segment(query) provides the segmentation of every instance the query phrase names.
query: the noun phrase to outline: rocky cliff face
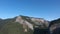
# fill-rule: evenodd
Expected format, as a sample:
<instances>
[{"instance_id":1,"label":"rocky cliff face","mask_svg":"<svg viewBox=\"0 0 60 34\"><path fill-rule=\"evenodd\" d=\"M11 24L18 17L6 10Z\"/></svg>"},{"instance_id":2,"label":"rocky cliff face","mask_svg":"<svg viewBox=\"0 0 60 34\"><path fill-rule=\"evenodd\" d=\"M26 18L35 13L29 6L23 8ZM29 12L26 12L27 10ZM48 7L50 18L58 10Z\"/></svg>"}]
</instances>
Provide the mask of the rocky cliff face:
<instances>
[{"instance_id":1,"label":"rocky cliff face","mask_svg":"<svg viewBox=\"0 0 60 34\"><path fill-rule=\"evenodd\" d=\"M37 18L24 16L19 16L16 18L16 22L17 22L23 25L24 31L28 32L26 31L28 31L27 28L32 29L30 30L34 30L34 27L39 27L41 30L43 28L44 29L48 27L49 25L48 21L41 18Z\"/></svg>"}]
</instances>

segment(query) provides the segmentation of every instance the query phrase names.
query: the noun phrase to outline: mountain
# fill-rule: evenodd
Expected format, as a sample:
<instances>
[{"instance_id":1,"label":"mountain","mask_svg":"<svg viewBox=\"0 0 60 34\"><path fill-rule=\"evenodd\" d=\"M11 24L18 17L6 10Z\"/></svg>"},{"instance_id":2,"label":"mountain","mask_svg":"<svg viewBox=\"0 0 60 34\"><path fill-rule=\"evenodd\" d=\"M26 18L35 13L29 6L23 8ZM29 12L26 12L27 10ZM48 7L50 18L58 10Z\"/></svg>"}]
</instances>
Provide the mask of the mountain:
<instances>
[{"instance_id":1,"label":"mountain","mask_svg":"<svg viewBox=\"0 0 60 34\"><path fill-rule=\"evenodd\" d=\"M58 32L57 29L60 29L60 18L57 19L52 21L51 20L49 27L50 27L50 31L56 33L53 31L57 30L55 31Z\"/></svg>"},{"instance_id":2,"label":"mountain","mask_svg":"<svg viewBox=\"0 0 60 34\"><path fill-rule=\"evenodd\" d=\"M21 16L13 17L15 18L4 19L0 19L0 34L33 34L34 30L34 28L45 29L47 29L49 25L48 21L42 18L38 18L25 16L19 15Z\"/></svg>"}]
</instances>

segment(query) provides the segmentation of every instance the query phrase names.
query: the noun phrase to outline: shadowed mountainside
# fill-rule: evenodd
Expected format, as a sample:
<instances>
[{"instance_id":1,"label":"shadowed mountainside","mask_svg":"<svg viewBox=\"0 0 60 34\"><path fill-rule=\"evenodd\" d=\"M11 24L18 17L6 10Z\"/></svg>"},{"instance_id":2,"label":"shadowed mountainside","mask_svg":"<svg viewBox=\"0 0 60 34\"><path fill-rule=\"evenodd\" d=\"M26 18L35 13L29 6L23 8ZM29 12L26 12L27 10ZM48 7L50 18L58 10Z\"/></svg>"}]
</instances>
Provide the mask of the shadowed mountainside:
<instances>
[{"instance_id":1,"label":"shadowed mountainside","mask_svg":"<svg viewBox=\"0 0 60 34\"><path fill-rule=\"evenodd\" d=\"M58 34L58 33L60 30L58 30L60 27L60 18L52 21L51 21L49 26L50 28L51 33L52 33L55 34L53 33L57 34Z\"/></svg>"}]
</instances>

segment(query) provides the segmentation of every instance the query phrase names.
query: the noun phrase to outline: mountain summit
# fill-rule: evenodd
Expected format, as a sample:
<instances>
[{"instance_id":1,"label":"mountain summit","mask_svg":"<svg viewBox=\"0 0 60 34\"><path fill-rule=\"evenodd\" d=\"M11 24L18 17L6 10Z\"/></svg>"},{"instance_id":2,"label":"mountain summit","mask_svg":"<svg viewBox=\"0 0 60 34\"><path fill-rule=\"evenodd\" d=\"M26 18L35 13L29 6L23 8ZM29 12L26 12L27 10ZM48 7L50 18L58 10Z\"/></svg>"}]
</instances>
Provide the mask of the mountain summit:
<instances>
[{"instance_id":1,"label":"mountain summit","mask_svg":"<svg viewBox=\"0 0 60 34\"><path fill-rule=\"evenodd\" d=\"M49 25L48 21L42 18L38 18L25 16L19 15L21 16L18 16L14 18L5 19L0 21L0 25L1 23L0 28L0 33L2 34L6 34L4 33L9 34L26 34L24 33L29 34L33 34L34 28L45 29L49 26Z\"/></svg>"},{"instance_id":2,"label":"mountain summit","mask_svg":"<svg viewBox=\"0 0 60 34\"><path fill-rule=\"evenodd\" d=\"M32 31L33 29L33 27L37 26L38 28L38 26L42 28L44 28L48 27L49 24L47 20L45 20L42 18L37 18L25 16L19 16L16 18L16 22L21 23L19 24L27 25Z\"/></svg>"}]
</instances>

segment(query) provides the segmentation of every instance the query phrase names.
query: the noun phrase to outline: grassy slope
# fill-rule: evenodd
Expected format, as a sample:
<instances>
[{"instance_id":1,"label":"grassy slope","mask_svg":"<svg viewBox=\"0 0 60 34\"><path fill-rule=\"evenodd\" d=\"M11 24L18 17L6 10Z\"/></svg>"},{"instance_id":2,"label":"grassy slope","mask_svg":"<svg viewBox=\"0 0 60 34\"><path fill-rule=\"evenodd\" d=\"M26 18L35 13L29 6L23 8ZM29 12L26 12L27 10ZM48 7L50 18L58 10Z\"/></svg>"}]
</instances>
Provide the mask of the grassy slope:
<instances>
[{"instance_id":1,"label":"grassy slope","mask_svg":"<svg viewBox=\"0 0 60 34\"><path fill-rule=\"evenodd\" d=\"M0 34L32 34L32 31L30 30L26 33L23 32L24 29L23 29L21 24L17 23L8 23L1 29Z\"/></svg>"},{"instance_id":2,"label":"grassy slope","mask_svg":"<svg viewBox=\"0 0 60 34\"><path fill-rule=\"evenodd\" d=\"M1 30L0 33L3 34L23 34L23 30L22 26L18 23L10 23L6 24Z\"/></svg>"}]
</instances>

